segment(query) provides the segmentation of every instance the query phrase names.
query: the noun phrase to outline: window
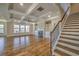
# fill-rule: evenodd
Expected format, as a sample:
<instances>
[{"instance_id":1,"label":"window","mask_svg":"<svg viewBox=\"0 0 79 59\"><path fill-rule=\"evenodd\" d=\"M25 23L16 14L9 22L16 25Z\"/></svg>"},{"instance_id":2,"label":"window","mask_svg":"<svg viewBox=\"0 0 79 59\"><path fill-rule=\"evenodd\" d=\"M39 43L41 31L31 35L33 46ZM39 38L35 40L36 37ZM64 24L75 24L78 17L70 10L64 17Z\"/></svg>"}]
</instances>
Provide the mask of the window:
<instances>
[{"instance_id":1,"label":"window","mask_svg":"<svg viewBox=\"0 0 79 59\"><path fill-rule=\"evenodd\" d=\"M19 25L14 25L14 33L19 33Z\"/></svg>"},{"instance_id":2,"label":"window","mask_svg":"<svg viewBox=\"0 0 79 59\"><path fill-rule=\"evenodd\" d=\"M14 33L20 33L25 32L29 32L29 28L30 29L29 25L23 25L15 24L14 27Z\"/></svg>"},{"instance_id":3,"label":"window","mask_svg":"<svg viewBox=\"0 0 79 59\"><path fill-rule=\"evenodd\" d=\"M20 32L25 32L25 27L26 26L22 25L20 27Z\"/></svg>"},{"instance_id":4,"label":"window","mask_svg":"<svg viewBox=\"0 0 79 59\"><path fill-rule=\"evenodd\" d=\"M2 24L0 24L0 33L4 33L4 25Z\"/></svg>"},{"instance_id":5,"label":"window","mask_svg":"<svg viewBox=\"0 0 79 59\"><path fill-rule=\"evenodd\" d=\"M29 32L29 27L30 29L29 25L26 25L26 32Z\"/></svg>"}]
</instances>

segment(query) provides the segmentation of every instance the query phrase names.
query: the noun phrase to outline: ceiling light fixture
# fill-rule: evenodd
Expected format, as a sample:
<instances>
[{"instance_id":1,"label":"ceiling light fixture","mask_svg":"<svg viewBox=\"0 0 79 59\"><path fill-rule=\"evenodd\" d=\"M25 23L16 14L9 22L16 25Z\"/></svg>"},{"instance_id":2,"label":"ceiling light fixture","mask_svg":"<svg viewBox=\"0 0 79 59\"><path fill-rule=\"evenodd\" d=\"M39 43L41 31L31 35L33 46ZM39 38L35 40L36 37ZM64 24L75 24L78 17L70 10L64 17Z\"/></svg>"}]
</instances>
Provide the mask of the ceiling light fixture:
<instances>
[{"instance_id":1,"label":"ceiling light fixture","mask_svg":"<svg viewBox=\"0 0 79 59\"><path fill-rule=\"evenodd\" d=\"M20 3L20 6L23 6L23 3Z\"/></svg>"},{"instance_id":2,"label":"ceiling light fixture","mask_svg":"<svg viewBox=\"0 0 79 59\"><path fill-rule=\"evenodd\" d=\"M49 14L48 17L51 17Z\"/></svg>"}]
</instances>

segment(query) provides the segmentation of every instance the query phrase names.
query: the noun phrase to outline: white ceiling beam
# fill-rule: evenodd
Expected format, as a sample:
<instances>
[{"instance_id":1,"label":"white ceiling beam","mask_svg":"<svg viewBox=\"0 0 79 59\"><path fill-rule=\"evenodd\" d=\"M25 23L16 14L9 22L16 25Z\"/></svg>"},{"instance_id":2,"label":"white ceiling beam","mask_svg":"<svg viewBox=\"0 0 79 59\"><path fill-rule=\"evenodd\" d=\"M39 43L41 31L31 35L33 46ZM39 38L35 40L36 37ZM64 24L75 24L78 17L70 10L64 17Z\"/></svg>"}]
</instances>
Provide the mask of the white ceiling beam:
<instances>
[{"instance_id":1,"label":"white ceiling beam","mask_svg":"<svg viewBox=\"0 0 79 59\"><path fill-rule=\"evenodd\" d=\"M33 3L26 12L24 16L22 16L21 21L23 21L23 19L29 15L32 11L39 3Z\"/></svg>"},{"instance_id":2,"label":"white ceiling beam","mask_svg":"<svg viewBox=\"0 0 79 59\"><path fill-rule=\"evenodd\" d=\"M0 19L1 22L6 22L8 21L4 19Z\"/></svg>"},{"instance_id":3,"label":"white ceiling beam","mask_svg":"<svg viewBox=\"0 0 79 59\"><path fill-rule=\"evenodd\" d=\"M9 10L9 12L13 14L18 15L24 16L25 14L26 13L19 12L15 10ZM35 19L37 19L37 17L30 15L28 16Z\"/></svg>"},{"instance_id":4,"label":"white ceiling beam","mask_svg":"<svg viewBox=\"0 0 79 59\"><path fill-rule=\"evenodd\" d=\"M59 16L54 16L49 18L46 20L56 19L54 18L59 18Z\"/></svg>"},{"instance_id":5,"label":"white ceiling beam","mask_svg":"<svg viewBox=\"0 0 79 59\"><path fill-rule=\"evenodd\" d=\"M28 17L35 19L38 19L38 17L30 15Z\"/></svg>"},{"instance_id":6,"label":"white ceiling beam","mask_svg":"<svg viewBox=\"0 0 79 59\"><path fill-rule=\"evenodd\" d=\"M23 16L24 14L25 16L25 13L19 12L15 10L9 10L10 13Z\"/></svg>"},{"instance_id":7,"label":"white ceiling beam","mask_svg":"<svg viewBox=\"0 0 79 59\"><path fill-rule=\"evenodd\" d=\"M40 18L48 15L52 13L50 12L47 13L40 16L38 17Z\"/></svg>"}]
</instances>

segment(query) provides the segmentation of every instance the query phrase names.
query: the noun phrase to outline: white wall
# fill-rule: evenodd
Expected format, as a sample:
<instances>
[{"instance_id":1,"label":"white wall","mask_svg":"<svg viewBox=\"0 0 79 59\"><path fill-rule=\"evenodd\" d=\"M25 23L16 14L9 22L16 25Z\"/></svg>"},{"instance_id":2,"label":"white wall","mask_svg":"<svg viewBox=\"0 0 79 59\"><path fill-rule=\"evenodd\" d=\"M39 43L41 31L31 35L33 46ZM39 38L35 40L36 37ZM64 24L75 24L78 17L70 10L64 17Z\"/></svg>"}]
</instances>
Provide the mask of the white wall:
<instances>
[{"instance_id":1,"label":"white wall","mask_svg":"<svg viewBox=\"0 0 79 59\"><path fill-rule=\"evenodd\" d=\"M78 12L79 14L79 3L73 3L71 6L71 15L73 13L77 13Z\"/></svg>"},{"instance_id":2,"label":"white wall","mask_svg":"<svg viewBox=\"0 0 79 59\"><path fill-rule=\"evenodd\" d=\"M69 3L61 3L60 5L63 9L65 12L67 9L70 5Z\"/></svg>"},{"instance_id":3,"label":"white wall","mask_svg":"<svg viewBox=\"0 0 79 59\"><path fill-rule=\"evenodd\" d=\"M7 19L8 19L9 15L8 10L8 4L6 3L7 4L2 3L1 5L0 3L0 17Z\"/></svg>"}]
</instances>

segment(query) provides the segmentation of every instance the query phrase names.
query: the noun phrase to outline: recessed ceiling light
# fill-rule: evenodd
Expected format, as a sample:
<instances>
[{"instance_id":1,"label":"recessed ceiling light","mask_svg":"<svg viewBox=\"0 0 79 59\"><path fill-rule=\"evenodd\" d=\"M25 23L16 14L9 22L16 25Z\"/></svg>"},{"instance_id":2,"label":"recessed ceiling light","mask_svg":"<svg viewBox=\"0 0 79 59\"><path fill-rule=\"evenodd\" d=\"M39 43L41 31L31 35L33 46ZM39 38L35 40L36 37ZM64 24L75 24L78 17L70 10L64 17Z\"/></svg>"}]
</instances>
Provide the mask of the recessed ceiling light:
<instances>
[{"instance_id":1,"label":"recessed ceiling light","mask_svg":"<svg viewBox=\"0 0 79 59\"><path fill-rule=\"evenodd\" d=\"M51 17L49 14L48 17Z\"/></svg>"},{"instance_id":2,"label":"recessed ceiling light","mask_svg":"<svg viewBox=\"0 0 79 59\"><path fill-rule=\"evenodd\" d=\"M20 6L23 6L23 3L20 3Z\"/></svg>"}]
</instances>

